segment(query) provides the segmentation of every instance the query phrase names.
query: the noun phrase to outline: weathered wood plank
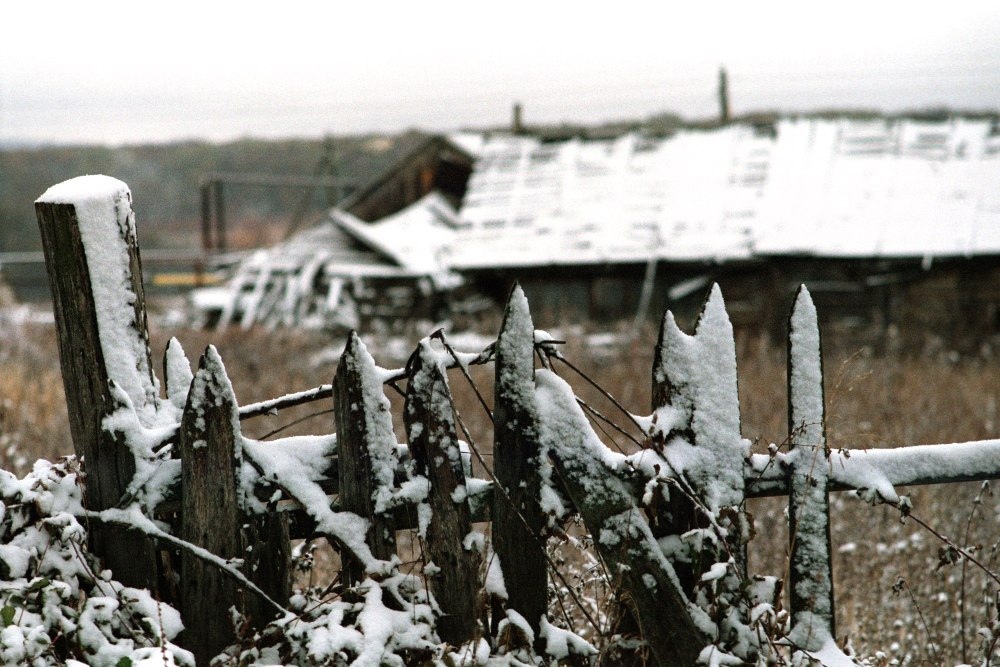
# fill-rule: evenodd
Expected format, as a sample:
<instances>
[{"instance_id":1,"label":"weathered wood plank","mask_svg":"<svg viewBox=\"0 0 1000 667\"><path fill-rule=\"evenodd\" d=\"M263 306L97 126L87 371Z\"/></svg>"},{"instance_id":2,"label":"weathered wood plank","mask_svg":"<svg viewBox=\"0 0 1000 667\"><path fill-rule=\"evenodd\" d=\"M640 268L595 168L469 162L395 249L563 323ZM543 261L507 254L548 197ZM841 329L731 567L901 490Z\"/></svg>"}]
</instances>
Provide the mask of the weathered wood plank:
<instances>
[{"instance_id":1,"label":"weathered wood plank","mask_svg":"<svg viewBox=\"0 0 1000 667\"><path fill-rule=\"evenodd\" d=\"M395 530L390 513L376 503L376 493L391 490L398 459L388 400L384 395L375 362L356 333L352 331L340 360L333 384L333 391L338 447L340 509L358 514L369 522L367 542L374 557L386 561L396 554ZM344 579L348 584L360 581L365 577L365 567L347 554L342 554Z\"/></svg>"},{"instance_id":2,"label":"weathered wood plank","mask_svg":"<svg viewBox=\"0 0 1000 667\"><path fill-rule=\"evenodd\" d=\"M650 530L643 512L633 501L632 492L622 480L608 471L602 444L593 432L567 384L550 371L540 370L537 374L539 441L551 456L562 484L595 540L595 546L619 586L657 663L661 665L694 665L703 648L713 641L701 631L691 615L694 611L680 585L673 567L667 560Z\"/></svg>"},{"instance_id":3,"label":"weathered wood plank","mask_svg":"<svg viewBox=\"0 0 1000 667\"><path fill-rule=\"evenodd\" d=\"M271 511L266 514L242 517L241 543L244 561L243 571L269 598L280 605L287 607L292 585L291 566L291 518L287 513ZM259 595L244 593L244 612L252 627L261 628L276 616L273 604Z\"/></svg>"},{"instance_id":4,"label":"weathered wood plank","mask_svg":"<svg viewBox=\"0 0 1000 667\"><path fill-rule=\"evenodd\" d=\"M509 607L521 614L537 634L542 616L547 613L547 563L544 551L544 515L540 507L540 480L538 472L538 446L533 401L534 369L534 331L527 300L520 286L515 284L510 293L496 347L494 406L494 474L501 489L494 498L492 515L493 527L492 533L493 547L506 580L518 583L507 587Z\"/></svg>"},{"instance_id":5,"label":"weathered wood plank","mask_svg":"<svg viewBox=\"0 0 1000 667\"><path fill-rule=\"evenodd\" d=\"M126 392L140 415L155 407L155 384L150 359L140 256L136 240L130 193L125 184L106 177L83 177L52 187L35 204L53 301L60 360L72 438L77 455L83 459L86 473L85 502L89 509L97 511L115 507L133 479L136 468L134 456L120 434L111 433L103 427L103 419L121 406L110 389L111 380ZM90 548L126 585L157 589L156 550L150 540L116 527L101 525L88 532Z\"/></svg>"},{"instance_id":6,"label":"weathered wood plank","mask_svg":"<svg viewBox=\"0 0 1000 667\"><path fill-rule=\"evenodd\" d=\"M798 645L810 650L819 650L827 638L835 637L835 624L828 488L829 454L826 444L822 354L816 310L805 286L798 289L789 320L788 345L788 397L789 457L789 529L791 556L790 579L790 597L794 639Z\"/></svg>"},{"instance_id":7,"label":"weathered wood plank","mask_svg":"<svg viewBox=\"0 0 1000 667\"><path fill-rule=\"evenodd\" d=\"M236 399L218 353L211 345L202 356L193 380L182 418L179 440L182 468L181 538L226 559L242 557L241 531L242 519L239 507L238 477L241 459ZM240 593L232 581L204 561L185 555L182 559L180 587L182 616L184 620L183 645L194 653L198 664L205 664L235 637L228 614L219 612L235 605L242 610Z\"/></svg>"},{"instance_id":8,"label":"weathered wood plank","mask_svg":"<svg viewBox=\"0 0 1000 667\"><path fill-rule=\"evenodd\" d=\"M431 511L430 521L420 530L426 530L424 543L425 555L434 565L433 571L425 567L425 574L429 575L430 588L442 613L438 623L438 632L442 639L454 645L459 645L473 638L477 632L478 613L476 604L479 590L478 572L481 561L480 544L472 530L468 496L447 380L427 339L423 339L408 362L409 382L407 387L404 416L411 452L417 473L427 478L429 485L427 502Z\"/></svg>"}]
</instances>

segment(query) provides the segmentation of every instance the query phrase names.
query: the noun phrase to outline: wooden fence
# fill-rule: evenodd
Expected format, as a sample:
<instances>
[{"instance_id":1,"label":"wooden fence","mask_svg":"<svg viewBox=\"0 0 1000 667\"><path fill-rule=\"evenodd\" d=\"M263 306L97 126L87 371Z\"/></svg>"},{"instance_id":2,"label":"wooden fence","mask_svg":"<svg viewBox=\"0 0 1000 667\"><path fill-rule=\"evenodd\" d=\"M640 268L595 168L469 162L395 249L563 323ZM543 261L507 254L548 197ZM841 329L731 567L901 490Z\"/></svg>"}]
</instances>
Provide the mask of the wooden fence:
<instances>
[{"instance_id":1,"label":"wooden fence","mask_svg":"<svg viewBox=\"0 0 1000 667\"><path fill-rule=\"evenodd\" d=\"M243 558L243 579L187 550L179 554L113 522L93 527L91 545L124 584L148 587L179 606L187 628L180 641L204 662L234 638L223 608L233 604L258 626L288 606L290 538L324 536L342 553L344 587L369 577L380 581L395 567L397 529L416 526L423 540L428 586L437 604L440 639L455 646L496 629L496 619L516 610L538 634L549 608L548 579L558 574L546 557L545 538L559 505L580 516L623 601L622 628L634 627L658 665L695 664L708 650L752 661L768 630L755 609L779 607L780 587L773 579L751 578L745 569L749 531L743 502L754 496L788 495L791 522L790 647L836 658L828 492L852 488L907 511L894 486L1000 478L1000 441L871 450L830 450L825 443L822 358L815 310L805 288L795 298L788 341L789 451L754 455L741 437L733 330L717 287L711 291L693 336L682 333L667 313L652 366L652 414L640 417L622 409L622 417L640 437L632 454L613 452L604 445L587 419L610 421L584 405L555 370L574 370L555 343L533 327L527 301L519 287L512 291L496 343L476 354L455 353L441 336L421 341L403 370L379 369L358 335L351 333L332 384L241 408L215 348L205 350L194 373L175 340L164 353L165 396L161 398L148 344L140 263L129 196L124 185L101 181L87 188L56 189L36 203L52 288L72 435L87 472L86 503L94 511L137 506L170 525L173 534L224 559ZM489 481L468 478L446 370L468 376L469 364L495 365L494 405L486 408L494 422L493 463ZM254 442L242 438L239 420L312 400L333 400L337 435ZM493 596L491 613L482 608L484 558L496 559L505 577L507 600ZM385 388L404 385L407 446L397 444ZM492 521L492 554L477 547L475 522ZM179 588L168 574L179 571Z\"/></svg>"}]
</instances>

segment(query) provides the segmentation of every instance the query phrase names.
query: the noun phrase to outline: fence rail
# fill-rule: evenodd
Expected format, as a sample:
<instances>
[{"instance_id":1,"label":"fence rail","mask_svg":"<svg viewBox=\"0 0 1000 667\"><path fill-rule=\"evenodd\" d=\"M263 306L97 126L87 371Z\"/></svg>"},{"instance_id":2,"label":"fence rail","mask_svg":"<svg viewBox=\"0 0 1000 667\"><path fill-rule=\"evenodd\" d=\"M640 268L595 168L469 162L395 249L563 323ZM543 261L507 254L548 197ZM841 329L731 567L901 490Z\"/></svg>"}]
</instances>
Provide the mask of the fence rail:
<instances>
[{"instance_id":1,"label":"fence rail","mask_svg":"<svg viewBox=\"0 0 1000 667\"><path fill-rule=\"evenodd\" d=\"M545 542L557 517L579 514L623 602L620 628L634 627L657 664L719 663L718 655L751 662L768 646L765 629L749 610L780 607L780 583L773 578L751 578L745 568L749 531L743 505L748 496L789 495L791 627L782 635L793 651L844 658L836 649L828 493L850 488L906 509L895 486L1000 478L1000 440L873 450L830 450L826 444L821 346L815 309L804 287L798 291L788 325L789 448L753 455L740 432L734 336L718 287L711 291L693 335L682 333L669 314L664 318L652 371L652 413L627 417L642 433L642 446L627 455L606 448L559 369L573 368L554 342L534 329L526 297L516 286L510 296L496 343L481 352L459 353L431 338L421 341L402 371L379 369L359 336L351 332L332 384L241 409L216 349L208 347L194 372L176 340L164 352L165 398L152 368L130 197L124 184L108 179L58 185L35 204L51 280L73 441L87 468L86 503L96 511L136 505L170 525L173 535L224 558L244 558L243 572L258 594L215 565L109 524L91 532L91 546L126 584L151 588L180 607L186 626L183 642L204 662L235 639L221 609L233 604L260 628L289 600L289 539L324 535L343 555L343 587L364 581L387 582L398 568L396 531L414 527L422 544L428 594L434 601L437 637L454 647L487 636L496 646L501 625L526 621L539 654L548 650L549 579L562 576L546 555ZM488 481L471 478L449 385L449 368L467 376L469 363L494 363L494 462ZM309 400L333 401L337 434L256 442L241 436L240 420ZM404 421L408 444L397 443L384 385L405 381ZM180 574L179 593L161 576L168 560ZM482 571L503 571L504 591L482 580ZM475 522L492 522L489 551Z\"/></svg>"}]
</instances>

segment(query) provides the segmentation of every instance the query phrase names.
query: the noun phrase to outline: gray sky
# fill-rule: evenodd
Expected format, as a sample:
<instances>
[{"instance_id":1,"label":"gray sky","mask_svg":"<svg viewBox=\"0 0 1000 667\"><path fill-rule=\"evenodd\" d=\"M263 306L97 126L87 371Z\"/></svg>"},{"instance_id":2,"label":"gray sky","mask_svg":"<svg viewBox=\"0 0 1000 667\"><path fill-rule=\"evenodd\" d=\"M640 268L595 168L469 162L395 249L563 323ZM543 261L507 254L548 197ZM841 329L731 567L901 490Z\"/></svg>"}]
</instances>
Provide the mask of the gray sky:
<instances>
[{"instance_id":1,"label":"gray sky","mask_svg":"<svg viewBox=\"0 0 1000 667\"><path fill-rule=\"evenodd\" d=\"M730 71L732 108L736 113L759 109L806 110L832 106L898 109L944 105L967 108L1000 108L1000 2L846 1L834 3L756 1L752 2L489 2L300 2L140 2L32 0L5 4L0 30L0 142L62 142L121 143L196 138L222 140L242 136L312 136L421 127L441 130L508 123L512 101L522 101L527 122L591 121L644 116L668 109L696 119L716 114L715 85L720 64Z\"/></svg>"}]
</instances>

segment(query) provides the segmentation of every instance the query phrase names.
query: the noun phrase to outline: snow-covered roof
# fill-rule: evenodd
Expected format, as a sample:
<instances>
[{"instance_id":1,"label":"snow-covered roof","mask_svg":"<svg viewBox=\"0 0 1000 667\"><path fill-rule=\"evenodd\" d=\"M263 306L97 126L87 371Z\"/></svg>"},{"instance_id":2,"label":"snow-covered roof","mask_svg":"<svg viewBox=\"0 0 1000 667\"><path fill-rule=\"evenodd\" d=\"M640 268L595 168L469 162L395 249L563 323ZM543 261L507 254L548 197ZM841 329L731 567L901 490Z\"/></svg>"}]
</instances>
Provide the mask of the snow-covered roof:
<instances>
[{"instance_id":1,"label":"snow-covered roof","mask_svg":"<svg viewBox=\"0 0 1000 667\"><path fill-rule=\"evenodd\" d=\"M446 260L455 269L512 266L639 262L655 257L671 261L736 260L771 255L801 254L837 257L914 257L1000 254L1000 137L989 121L964 118L932 123L909 120L783 119L772 125L740 124L714 130L685 130L663 140L629 134L614 140L547 143L531 137L492 137L482 146L460 215L464 222Z\"/></svg>"},{"instance_id":2,"label":"snow-covered roof","mask_svg":"<svg viewBox=\"0 0 1000 667\"><path fill-rule=\"evenodd\" d=\"M447 270L441 260L442 248L450 245L454 238L456 230L461 223L454 208L445 197L436 192L432 192L401 211L373 223L367 223L344 211L335 209L330 212L331 219L345 232L367 246L378 251L401 267L415 273L430 274L440 273Z\"/></svg>"}]
</instances>

